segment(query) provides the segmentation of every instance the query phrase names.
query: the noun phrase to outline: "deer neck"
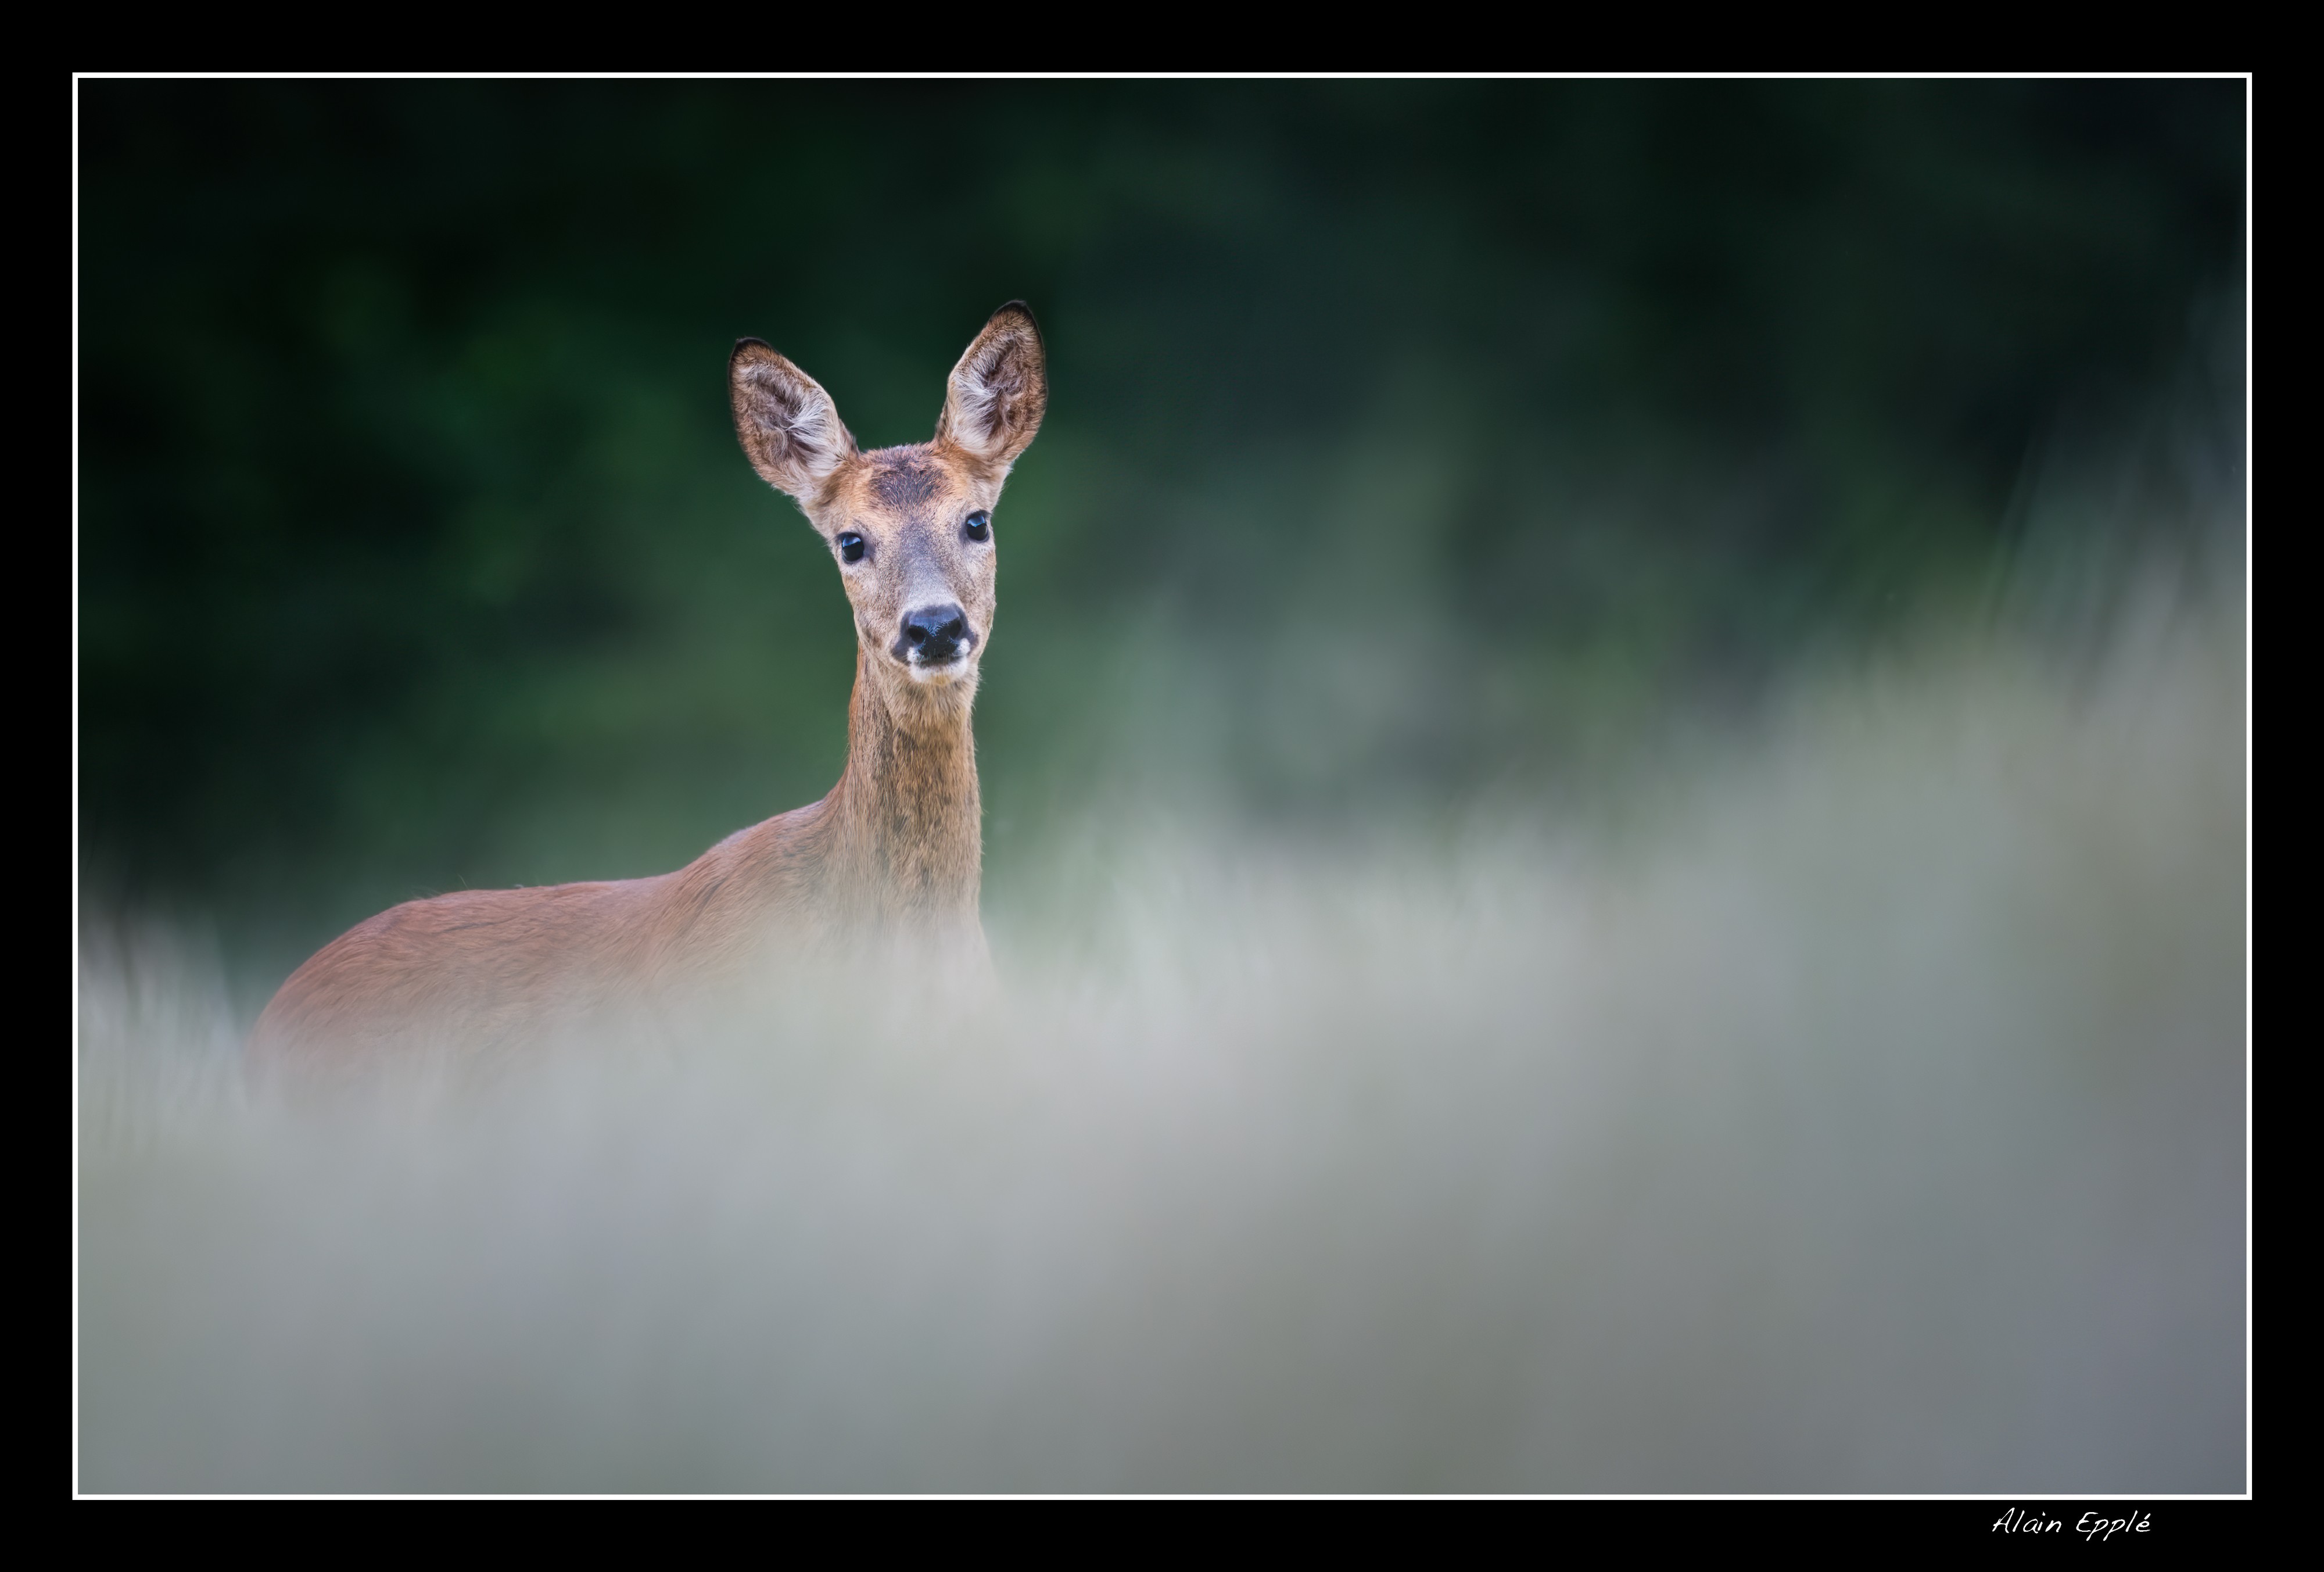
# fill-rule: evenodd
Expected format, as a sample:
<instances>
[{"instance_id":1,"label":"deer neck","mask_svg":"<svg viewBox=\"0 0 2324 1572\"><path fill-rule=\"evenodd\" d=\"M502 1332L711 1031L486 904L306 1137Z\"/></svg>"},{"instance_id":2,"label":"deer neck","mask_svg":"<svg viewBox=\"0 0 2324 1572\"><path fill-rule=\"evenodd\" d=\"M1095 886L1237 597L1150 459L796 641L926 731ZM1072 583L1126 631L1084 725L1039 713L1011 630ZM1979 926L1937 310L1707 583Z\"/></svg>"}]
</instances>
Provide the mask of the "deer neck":
<instances>
[{"instance_id":1,"label":"deer neck","mask_svg":"<svg viewBox=\"0 0 2324 1572\"><path fill-rule=\"evenodd\" d=\"M920 688L897 674L877 670L859 646L856 679L851 698L848 762L830 802L836 834L834 850L867 914L889 919L921 916L975 920L981 875L981 803L971 724L972 689Z\"/></svg>"}]
</instances>

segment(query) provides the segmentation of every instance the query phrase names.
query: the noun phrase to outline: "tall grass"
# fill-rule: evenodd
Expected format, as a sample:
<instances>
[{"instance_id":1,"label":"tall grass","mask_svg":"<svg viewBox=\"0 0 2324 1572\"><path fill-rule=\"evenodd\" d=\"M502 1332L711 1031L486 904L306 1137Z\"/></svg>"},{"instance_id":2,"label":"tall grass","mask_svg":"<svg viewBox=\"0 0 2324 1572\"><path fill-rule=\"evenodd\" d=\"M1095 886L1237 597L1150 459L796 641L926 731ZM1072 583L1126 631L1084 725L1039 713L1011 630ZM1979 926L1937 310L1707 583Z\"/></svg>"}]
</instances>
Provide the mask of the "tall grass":
<instances>
[{"instance_id":1,"label":"tall grass","mask_svg":"<svg viewBox=\"0 0 2324 1572\"><path fill-rule=\"evenodd\" d=\"M1755 735L1702 746L1618 817L1563 817L1508 797L1461 818L1302 839L1251 824L1124 819L1056 844L1049 895L994 923L1003 996L955 1009L900 991L807 993L678 1043L606 1043L475 1083L301 1106L244 1081L225 979L174 929L89 921L80 966L78 1480L89 1491L959 1490L2236 1491L2246 1484L2246 712L2239 584L2134 596L2093 645L1956 634L1801 691Z\"/></svg>"}]
</instances>

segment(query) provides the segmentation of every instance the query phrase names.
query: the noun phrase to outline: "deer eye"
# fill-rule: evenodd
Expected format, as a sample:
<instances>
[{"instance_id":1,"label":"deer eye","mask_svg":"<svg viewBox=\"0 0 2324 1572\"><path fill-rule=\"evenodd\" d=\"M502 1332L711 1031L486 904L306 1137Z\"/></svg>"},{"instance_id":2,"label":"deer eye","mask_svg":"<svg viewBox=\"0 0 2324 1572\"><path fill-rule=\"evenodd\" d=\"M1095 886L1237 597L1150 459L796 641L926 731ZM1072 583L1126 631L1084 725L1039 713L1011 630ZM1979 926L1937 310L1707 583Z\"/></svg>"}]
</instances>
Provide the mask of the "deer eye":
<instances>
[{"instance_id":1,"label":"deer eye","mask_svg":"<svg viewBox=\"0 0 2324 1572\"><path fill-rule=\"evenodd\" d=\"M970 541L983 541L990 538L990 515L987 512L980 511L969 515L965 522L965 532Z\"/></svg>"},{"instance_id":2,"label":"deer eye","mask_svg":"<svg viewBox=\"0 0 2324 1572\"><path fill-rule=\"evenodd\" d=\"M863 557L866 547L864 540L859 533L853 532L844 532L836 537L835 543L844 562L852 563L857 562Z\"/></svg>"}]
</instances>

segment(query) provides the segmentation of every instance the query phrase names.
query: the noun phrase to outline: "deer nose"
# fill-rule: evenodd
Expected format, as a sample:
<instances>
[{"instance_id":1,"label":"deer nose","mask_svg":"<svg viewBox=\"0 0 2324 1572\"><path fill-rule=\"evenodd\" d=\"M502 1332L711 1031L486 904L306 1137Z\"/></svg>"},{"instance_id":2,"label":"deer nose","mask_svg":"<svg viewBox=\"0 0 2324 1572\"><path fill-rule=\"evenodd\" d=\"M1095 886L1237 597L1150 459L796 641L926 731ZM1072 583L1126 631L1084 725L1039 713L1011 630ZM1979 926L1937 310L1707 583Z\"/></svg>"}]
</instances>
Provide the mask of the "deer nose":
<instances>
[{"instance_id":1,"label":"deer nose","mask_svg":"<svg viewBox=\"0 0 2324 1572\"><path fill-rule=\"evenodd\" d=\"M904 616L901 637L908 651L916 651L923 662L935 663L948 661L957 652L967 633L964 610L954 603L918 608Z\"/></svg>"}]
</instances>

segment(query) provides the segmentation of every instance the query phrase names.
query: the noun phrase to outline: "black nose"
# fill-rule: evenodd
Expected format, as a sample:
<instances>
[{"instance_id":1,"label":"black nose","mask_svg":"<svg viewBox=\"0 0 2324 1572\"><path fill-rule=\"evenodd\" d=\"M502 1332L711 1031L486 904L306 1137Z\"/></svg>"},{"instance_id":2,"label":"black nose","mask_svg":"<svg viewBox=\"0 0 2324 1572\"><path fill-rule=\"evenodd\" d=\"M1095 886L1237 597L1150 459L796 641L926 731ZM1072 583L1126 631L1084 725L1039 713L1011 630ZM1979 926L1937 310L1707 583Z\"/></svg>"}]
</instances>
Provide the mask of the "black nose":
<instances>
[{"instance_id":1,"label":"black nose","mask_svg":"<svg viewBox=\"0 0 2324 1572\"><path fill-rule=\"evenodd\" d=\"M965 634L964 614L957 605L946 604L917 609L906 615L902 628L903 643L918 652L922 661L930 663L948 661L956 653Z\"/></svg>"}]
</instances>

